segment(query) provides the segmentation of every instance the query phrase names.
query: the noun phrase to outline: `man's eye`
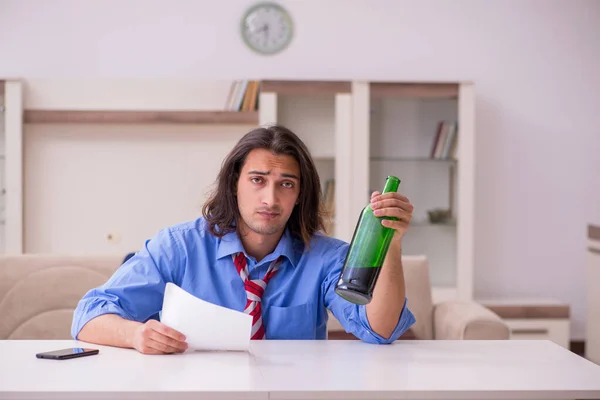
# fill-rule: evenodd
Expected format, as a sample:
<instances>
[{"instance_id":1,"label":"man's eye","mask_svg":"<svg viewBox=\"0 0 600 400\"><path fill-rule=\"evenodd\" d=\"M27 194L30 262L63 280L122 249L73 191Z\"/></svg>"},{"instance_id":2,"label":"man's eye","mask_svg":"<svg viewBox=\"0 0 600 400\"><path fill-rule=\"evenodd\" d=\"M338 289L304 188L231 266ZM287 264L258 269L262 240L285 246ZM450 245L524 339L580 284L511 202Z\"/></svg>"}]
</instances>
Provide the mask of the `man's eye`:
<instances>
[{"instance_id":1,"label":"man's eye","mask_svg":"<svg viewBox=\"0 0 600 400\"><path fill-rule=\"evenodd\" d=\"M284 182L282 185L287 188L291 188L295 185L291 182Z\"/></svg>"},{"instance_id":2,"label":"man's eye","mask_svg":"<svg viewBox=\"0 0 600 400\"><path fill-rule=\"evenodd\" d=\"M262 178L254 177L255 178L251 178L251 181L254 183L260 183L262 182Z\"/></svg>"}]
</instances>

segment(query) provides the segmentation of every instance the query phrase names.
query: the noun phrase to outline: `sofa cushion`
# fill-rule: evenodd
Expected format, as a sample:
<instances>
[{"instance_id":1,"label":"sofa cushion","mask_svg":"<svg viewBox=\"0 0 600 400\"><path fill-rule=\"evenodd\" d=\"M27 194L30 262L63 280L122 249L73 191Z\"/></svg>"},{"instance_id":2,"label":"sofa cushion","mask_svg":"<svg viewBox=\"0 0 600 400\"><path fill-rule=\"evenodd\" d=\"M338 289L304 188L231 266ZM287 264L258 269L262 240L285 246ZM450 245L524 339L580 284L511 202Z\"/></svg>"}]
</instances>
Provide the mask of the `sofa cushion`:
<instances>
[{"instance_id":1,"label":"sofa cushion","mask_svg":"<svg viewBox=\"0 0 600 400\"><path fill-rule=\"evenodd\" d=\"M436 340L507 340L510 336L510 331L508 326L499 316L477 302L469 301L450 300L436 304L434 311L434 335Z\"/></svg>"},{"instance_id":2,"label":"sofa cushion","mask_svg":"<svg viewBox=\"0 0 600 400\"><path fill-rule=\"evenodd\" d=\"M79 301L87 291L104 283L121 264L122 256L92 256L86 257L51 255L28 255L8 255L0 256L0 314L2 318L0 325L0 339L71 339L70 331L73 312Z\"/></svg>"},{"instance_id":3,"label":"sofa cushion","mask_svg":"<svg viewBox=\"0 0 600 400\"><path fill-rule=\"evenodd\" d=\"M433 339L433 308L429 275L429 268L426 256L416 255L412 256L404 255L402 259L404 271L407 302L407 306L411 311L415 317L416 321L410 329L407 337L418 339ZM342 332L345 330L336 318L329 312L328 328L328 332Z\"/></svg>"},{"instance_id":4,"label":"sofa cushion","mask_svg":"<svg viewBox=\"0 0 600 400\"><path fill-rule=\"evenodd\" d=\"M404 255L402 258L405 281L405 286L407 301L407 306L413 314L416 321L410 329L416 339L423 340L429 340L433 339L433 307L431 287L429 272L429 264L426 255Z\"/></svg>"}]
</instances>

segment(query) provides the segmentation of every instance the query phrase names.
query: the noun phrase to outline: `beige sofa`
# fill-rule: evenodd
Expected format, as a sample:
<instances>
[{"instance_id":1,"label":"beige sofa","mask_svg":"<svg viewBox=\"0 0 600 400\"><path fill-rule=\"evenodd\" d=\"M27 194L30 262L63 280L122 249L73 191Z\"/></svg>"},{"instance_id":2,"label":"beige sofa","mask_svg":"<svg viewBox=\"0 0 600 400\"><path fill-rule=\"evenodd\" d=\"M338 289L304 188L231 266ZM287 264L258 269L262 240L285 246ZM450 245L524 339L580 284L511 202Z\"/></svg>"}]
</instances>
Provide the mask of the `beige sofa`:
<instances>
[{"instance_id":1,"label":"beige sofa","mask_svg":"<svg viewBox=\"0 0 600 400\"><path fill-rule=\"evenodd\" d=\"M78 302L88 290L104 283L119 266L123 258L114 256L83 257L48 255L25 255L9 256L0 256L0 335L0 339L71 339L70 332L73 312Z\"/></svg>"},{"instance_id":2,"label":"beige sofa","mask_svg":"<svg viewBox=\"0 0 600 400\"><path fill-rule=\"evenodd\" d=\"M407 306L415 316L416 322L403 337L408 339L429 340L508 340L510 336L509 327L498 315L474 301L447 301L436 304L433 303L428 261L425 256L417 255L413 256L403 256L403 262L407 301ZM342 338L339 334L343 329L339 323L334 318L330 318L329 337Z\"/></svg>"},{"instance_id":3,"label":"beige sofa","mask_svg":"<svg viewBox=\"0 0 600 400\"><path fill-rule=\"evenodd\" d=\"M71 339L70 332L73 311L81 297L90 289L103 284L120 265L123 257L119 256L102 256L88 257L45 255L25 255L11 256L5 255L0 257L0 339ZM407 290L408 304L417 319L410 332L418 339L509 339L509 329L498 316L476 303L468 302L448 302L437 305L432 305L427 258L420 256L404 256L404 264ZM339 323L332 317L329 324L329 331L334 332L340 329Z\"/></svg>"}]
</instances>

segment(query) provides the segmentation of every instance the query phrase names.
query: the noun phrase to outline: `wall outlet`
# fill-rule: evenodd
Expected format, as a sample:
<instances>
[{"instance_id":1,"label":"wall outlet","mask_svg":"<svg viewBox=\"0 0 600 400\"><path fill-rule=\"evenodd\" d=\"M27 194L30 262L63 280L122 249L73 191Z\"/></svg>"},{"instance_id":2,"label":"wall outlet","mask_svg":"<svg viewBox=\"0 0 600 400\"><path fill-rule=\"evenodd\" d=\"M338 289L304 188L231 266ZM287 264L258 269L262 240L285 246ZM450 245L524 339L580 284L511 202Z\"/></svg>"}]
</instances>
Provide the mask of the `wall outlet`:
<instances>
[{"instance_id":1,"label":"wall outlet","mask_svg":"<svg viewBox=\"0 0 600 400\"><path fill-rule=\"evenodd\" d=\"M120 243L121 239L120 235L117 233L113 233L109 232L108 234L107 232L106 238L107 242L112 244L116 244Z\"/></svg>"}]
</instances>

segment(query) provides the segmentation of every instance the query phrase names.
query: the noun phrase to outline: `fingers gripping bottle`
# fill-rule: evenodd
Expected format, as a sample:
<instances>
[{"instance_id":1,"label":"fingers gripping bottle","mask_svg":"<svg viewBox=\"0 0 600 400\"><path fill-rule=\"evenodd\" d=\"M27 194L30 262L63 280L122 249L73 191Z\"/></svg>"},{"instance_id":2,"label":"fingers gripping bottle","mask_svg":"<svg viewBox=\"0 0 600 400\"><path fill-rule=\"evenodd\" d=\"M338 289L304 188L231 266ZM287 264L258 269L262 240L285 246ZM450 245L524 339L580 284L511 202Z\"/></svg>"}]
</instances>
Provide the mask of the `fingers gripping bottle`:
<instances>
[{"instance_id":1,"label":"fingers gripping bottle","mask_svg":"<svg viewBox=\"0 0 600 400\"><path fill-rule=\"evenodd\" d=\"M375 216L369 204L362 210L355 229L339 280L335 289L336 293L343 298L353 303L362 305L367 304L372 300L373 291L395 231L394 229L386 227L381 224L382 219L397 219L392 217L379 217ZM388 176L382 194L397 191L401 180L394 176Z\"/></svg>"}]
</instances>

